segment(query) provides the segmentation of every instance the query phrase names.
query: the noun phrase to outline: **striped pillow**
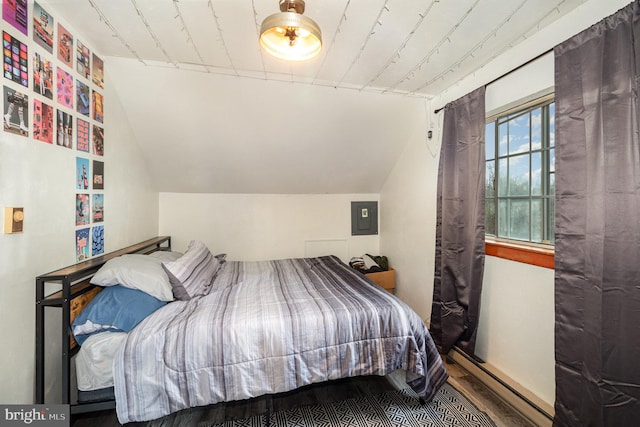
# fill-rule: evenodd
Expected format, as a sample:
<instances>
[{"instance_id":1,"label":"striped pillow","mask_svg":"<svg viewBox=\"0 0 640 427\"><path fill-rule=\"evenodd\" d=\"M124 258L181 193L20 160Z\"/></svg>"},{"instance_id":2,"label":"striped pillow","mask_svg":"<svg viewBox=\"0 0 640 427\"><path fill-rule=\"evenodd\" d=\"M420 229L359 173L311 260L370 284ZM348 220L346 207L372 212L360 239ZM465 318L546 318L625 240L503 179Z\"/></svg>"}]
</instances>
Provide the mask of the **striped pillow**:
<instances>
[{"instance_id":1,"label":"striped pillow","mask_svg":"<svg viewBox=\"0 0 640 427\"><path fill-rule=\"evenodd\" d=\"M205 294L209 291L215 275L221 265L218 259L214 257L204 243L200 241L192 240L183 256L172 262L166 262L162 264L169 278L171 284L174 297L178 300L188 300L196 296Z\"/></svg>"}]
</instances>

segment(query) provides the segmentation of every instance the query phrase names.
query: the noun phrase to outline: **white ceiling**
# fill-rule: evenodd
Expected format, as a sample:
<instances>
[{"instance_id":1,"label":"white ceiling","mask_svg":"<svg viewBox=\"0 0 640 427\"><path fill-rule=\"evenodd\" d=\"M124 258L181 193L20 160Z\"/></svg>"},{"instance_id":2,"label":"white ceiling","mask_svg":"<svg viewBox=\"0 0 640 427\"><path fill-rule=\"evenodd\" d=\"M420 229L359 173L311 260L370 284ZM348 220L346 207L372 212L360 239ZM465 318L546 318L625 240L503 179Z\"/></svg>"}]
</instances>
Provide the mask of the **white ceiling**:
<instances>
[{"instance_id":1,"label":"white ceiling","mask_svg":"<svg viewBox=\"0 0 640 427\"><path fill-rule=\"evenodd\" d=\"M260 50L258 40L260 24L265 17L279 11L278 0L46 0L74 26L103 55L137 59L146 65L169 64L177 68L196 69L208 73L227 74L259 79L290 81L369 91L422 95L436 95L465 76L579 5L586 0L307 0L305 15L313 19L320 25L323 35L323 50L320 57L306 63L293 64L271 58Z\"/></svg>"},{"instance_id":2,"label":"white ceiling","mask_svg":"<svg viewBox=\"0 0 640 427\"><path fill-rule=\"evenodd\" d=\"M270 57L259 49L258 34L262 19L279 11L277 0L41 0L41 4L54 10L77 31L80 40L105 56L105 79L113 83L160 191L248 193L378 193L418 122L424 122L426 99L436 96L463 78L588 0L307 0L305 15L317 21L323 32L323 49L318 58L304 63L288 63ZM104 101L108 121L110 99Z\"/></svg>"}]
</instances>

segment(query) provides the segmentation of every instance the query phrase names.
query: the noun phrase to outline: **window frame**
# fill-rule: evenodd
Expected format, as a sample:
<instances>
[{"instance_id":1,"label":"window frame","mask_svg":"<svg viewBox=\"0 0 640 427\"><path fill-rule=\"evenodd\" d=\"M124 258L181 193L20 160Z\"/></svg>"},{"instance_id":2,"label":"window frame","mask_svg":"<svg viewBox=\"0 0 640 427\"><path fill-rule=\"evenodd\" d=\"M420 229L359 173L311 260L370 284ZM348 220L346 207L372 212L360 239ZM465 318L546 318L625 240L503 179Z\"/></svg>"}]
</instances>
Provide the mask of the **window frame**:
<instances>
[{"instance_id":1,"label":"window frame","mask_svg":"<svg viewBox=\"0 0 640 427\"><path fill-rule=\"evenodd\" d=\"M554 256L555 248L553 243L544 244L489 235L485 237L485 254L496 257L546 268L554 269ZM494 122L494 131L497 136L498 119L515 114L523 114L528 111L547 106L555 102L554 92L546 95L511 107L486 117L485 123ZM494 183L494 193L496 217L496 232L498 229L498 204L499 196ZM494 153L494 167L497 172L497 163L500 157L498 145L494 139L495 148ZM542 183L543 186L548 186L548 175L551 171L547 170ZM543 121L542 128L548 132L547 121ZM530 188L528 200L532 201ZM548 156L549 145L545 149ZM496 171L496 180L499 178ZM485 165L487 160L485 156ZM531 169L531 163L528 168ZM544 146L541 151L545 150ZM529 151L531 154L531 146Z\"/></svg>"}]
</instances>

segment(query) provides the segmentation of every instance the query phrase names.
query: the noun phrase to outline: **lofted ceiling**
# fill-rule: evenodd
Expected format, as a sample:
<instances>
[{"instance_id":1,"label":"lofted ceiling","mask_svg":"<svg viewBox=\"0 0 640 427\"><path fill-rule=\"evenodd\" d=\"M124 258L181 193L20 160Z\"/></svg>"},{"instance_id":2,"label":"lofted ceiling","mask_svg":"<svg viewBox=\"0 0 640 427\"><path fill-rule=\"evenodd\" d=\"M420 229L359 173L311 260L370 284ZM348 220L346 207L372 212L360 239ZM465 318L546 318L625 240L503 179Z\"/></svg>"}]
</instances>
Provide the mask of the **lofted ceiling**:
<instances>
[{"instance_id":1,"label":"lofted ceiling","mask_svg":"<svg viewBox=\"0 0 640 427\"><path fill-rule=\"evenodd\" d=\"M305 15L316 21L322 29L323 49L319 57L304 63L289 63L270 57L261 51L258 42L260 24L265 17L279 11L278 0L42 0L42 4L64 17L90 46L107 58L105 76L111 78L162 191L313 193L336 192L378 192L410 135L409 123L425 112L422 104L586 1L574 0L307 0ZM233 111L240 114L218 121L214 128L206 117L194 118L192 112L176 109L174 123L189 123L189 158L171 148L175 142L166 137L176 131L165 121L148 119L166 117L167 103L173 97L199 98L203 89L218 91L208 102L226 105L218 112ZM193 153L200 153L199 158L214 159L221 151L230 156L212 172L212 166L194 162ZM199 170L189 177L165 177L167 164ZM276 126L264 118L278 116L278 112L295 116L283 132L282 121ZM254 88L251 93L221 96L229 87ZM165 80L163 91L148 87L143 97L135 90ZM278 93L286 94L282 105L272 105ZM248 178L255 169L264 172L260 177Z\"/></svg>"}]
</instances>

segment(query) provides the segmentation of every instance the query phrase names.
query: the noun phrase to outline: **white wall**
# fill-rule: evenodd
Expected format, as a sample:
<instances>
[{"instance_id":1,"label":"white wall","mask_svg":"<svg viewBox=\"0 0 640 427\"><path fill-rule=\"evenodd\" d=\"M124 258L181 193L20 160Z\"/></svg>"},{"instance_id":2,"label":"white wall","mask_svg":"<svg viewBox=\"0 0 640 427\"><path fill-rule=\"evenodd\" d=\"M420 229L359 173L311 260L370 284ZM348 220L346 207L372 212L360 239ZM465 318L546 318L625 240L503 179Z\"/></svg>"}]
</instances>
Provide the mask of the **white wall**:
<instances>
[{"instance_id":1,"label":"white wall","mask_svg":"<svg viewBox=\"0 0 640 427\"><path fill-rule=\"evenodd\" d=\"M0 340L2 347L0 354L0 403L32 403L35 360L35 276L75 263L75 171L77 151L0 131L0 208L7 206L19 206L25 209L24 233L11 235L0 233L0 308L4 321L4 327L0 328ZM156 235L158 227L158 194L148 177L147 168L141 157L130 127L109 77L109 64L105 61L105 138L105 248L108 252ZM2 20L1 28L29 45L29 63L31 67L33 50L45 53L43 49L34 47L30 29L28 38ZM3 78L1 83L29 94L29 123L33 123L32 114L34 93L30 82L29 88L22 88ZM55 334L47 344L53 349L59 343L59 336ZM66 23L56 14L56 22ZM4 215L0 212L0 221L4 221ZM52 369L59 369L59 361ZM66 26L72 33L74 28Z\"/></svg>"},{"instance_id":2,"label":"white wall","mask_svg":"<svg viewBox=\"0 0 640 427\"><path fill-rule=\"evenodd\" d=\"M213 253L228 253L228 259L245 261L325 255L331 252L347 263L352 256L359 256L366 253L377 254L379 250L379 235L351 236L351 201L378 201L378 194L275 195L263 194L208 194L160 193L160 207L159 234L172 236L172 247L178 251L184 251L191 239L202 240Z\"/></svg>"},{"instance_id":3,"label":"white wall","mask_svg":"<svg viewBox=\"0 0 640 427\"><path fill-rule=\"evenodd\" d=\"M488 256L486 260L481 315L478 334L477 351L479 356L510 376L551 406L555 398L554 346L553 326L554 321L553 271ZM433 285L436 187L437 171L437 158L430 157L430 148L437 143L427 144L424 135L428 126L434 125L438 131L439 119L425 114L425 121L417 127L416 132L389 177L381 193L381 201L383 217L380 250L394 261L398 278L398 295L412 306L424 318L430 317ZM524 41L432 100L430 111L458 98L524 63L628 4L627 0L604 1L590 0L576 10ZM546 90L553 85L553 55L547 55L518 72L500 80L487 88L486 101L488 111L497 109L523 97ZM434 139L440 138L437 131Z\"/></svg>"},{"instance_id":4,"label":"white wall","mask_svg":"<svg viewBox=\"0 0 640 427\"><path fill-rule=\"evenodd\" d=\"M439 155L440 135L438 124L429 121L431 106L427 101L422 121L417 123L405 149L388 178L381 193L382 232L380 245L382 254L387 256L391 265L396 271L396 295L410 305L423 319L428 320L430 316L433 288L435 245L437 172ZM428 128L434 131L432 139L428 140L426 136Z\"/></svg>"},{"instance_id":5,"label":"white wall","mask_svg":"<svg viewBox=\"0 0 640 427\"><path fill-rule=\"evenodd\" d=\"M485 269L476 352L479 357L495 366L552 406L555 396L554 353L554 270L548 269L489 256L485 259Z\"/></svg>"}]
</instances>

